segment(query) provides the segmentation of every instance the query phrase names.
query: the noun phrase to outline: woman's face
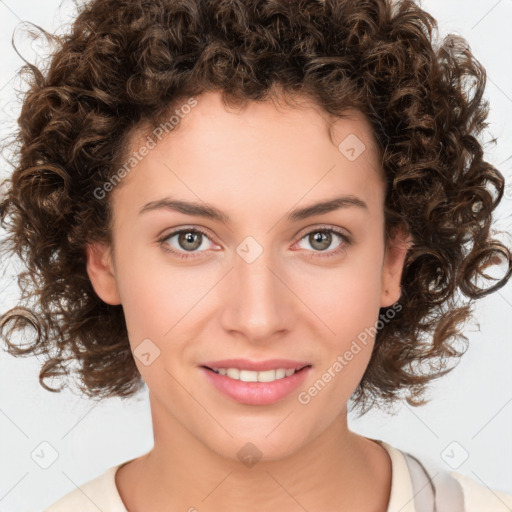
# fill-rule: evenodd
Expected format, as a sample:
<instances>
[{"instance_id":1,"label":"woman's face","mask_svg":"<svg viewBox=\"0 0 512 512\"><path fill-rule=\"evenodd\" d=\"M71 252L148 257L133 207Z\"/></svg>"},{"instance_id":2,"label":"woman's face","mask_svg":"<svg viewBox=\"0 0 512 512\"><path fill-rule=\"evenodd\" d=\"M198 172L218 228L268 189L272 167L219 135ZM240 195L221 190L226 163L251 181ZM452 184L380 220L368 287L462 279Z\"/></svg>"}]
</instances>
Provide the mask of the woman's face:
<instances>
[{"instance_id":1,"label":"woman's face","mask_svg":"<svg viewBox=\"0 0 512 512\"><path fill-rule=\"evenodd\" d=\"M362 377L371 354L380 307L392 305L400 296L400 277L406 250L384 246L384 185L370 123L355 110L353 119L336 120L332 144L323 115L309 103L298 109L252 103L243 111L225 111L218 92L197 96L197 104L180 120L181 126L147 151L139 151L149 139L132 140L131 152L147 153L112 193L114 249L109 260L108 247L95 245L96 251L88 251L88 273L99 296L106 302L123 306L131 347L140 372L149 389L155 431L172 432L181 427L214 452L234 459L242 446L251 441L268 461L291 454L324 433L346 414L346 403ZM275 382L247 382L236 380L236 369L226 375L216 374L203 366L240 368L244 362L217 362L228 359L243 359L250 363L270 362L264 370L308 367L288 377L281 372L243 373L241 378ZM337 205L321 208L310 207L340 198ZM181 203L181 208L173 207L172 201ZM210 213L219 212L220 220Z\"/></svg>"}]
</instances>

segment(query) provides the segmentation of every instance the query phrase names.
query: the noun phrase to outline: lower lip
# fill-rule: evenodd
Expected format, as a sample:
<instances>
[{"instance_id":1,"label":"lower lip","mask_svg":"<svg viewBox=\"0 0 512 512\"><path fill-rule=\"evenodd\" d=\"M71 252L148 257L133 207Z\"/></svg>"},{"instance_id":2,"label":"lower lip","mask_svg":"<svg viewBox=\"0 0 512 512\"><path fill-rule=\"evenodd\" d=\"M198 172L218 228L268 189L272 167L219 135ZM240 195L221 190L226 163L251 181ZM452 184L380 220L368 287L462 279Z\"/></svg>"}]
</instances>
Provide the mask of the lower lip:
<instances>
[{"instance_id":1,"label":"lower lip","mask_svg":"<svg viewBox=\"0 0 512 512\"><path fill-rule=\"evenodd\" d=\"M212 384L220 391L231 398L240 403L252 405L265 405L272 404L281 400L290 394L302 384L311 368L309 365L290 376L270 382L245 382L233 379L215 372L204 367L200 368Z\"/></svg>"}]
</instances>

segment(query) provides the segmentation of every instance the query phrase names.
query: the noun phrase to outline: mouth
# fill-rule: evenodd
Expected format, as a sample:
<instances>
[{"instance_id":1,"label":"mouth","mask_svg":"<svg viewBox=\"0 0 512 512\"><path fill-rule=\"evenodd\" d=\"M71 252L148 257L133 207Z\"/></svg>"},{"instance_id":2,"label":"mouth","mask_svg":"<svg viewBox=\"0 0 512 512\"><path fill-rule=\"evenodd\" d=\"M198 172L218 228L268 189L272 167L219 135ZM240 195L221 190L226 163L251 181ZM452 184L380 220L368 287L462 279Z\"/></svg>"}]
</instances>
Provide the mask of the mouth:
<instances>
[{"instance_id":1,"label":"mouth","mask_svg":"<svg viewBox=\"0 0 512 512\"><path fill-rule=\"evenodd\" d=\"M232 360L206 364L199 367L209 383L219 392L226 397L239 403L249 405L270 405L290 397L297 388L303 384L312 368L312 364L280 360L267 361L263 363L253 363L245 361L236 365ZM260 369L246 369L255 366ZM261 369L262 366L267 368Z\"/></svg>"},{"instance_id":2,"label":"mouth","mask_svg":"<svg viewBox=\"0 0 512 512\"><path fill-rule=\"evenodd\" d=\"M233 380L238 380L244 382L262 382L267 383L286 378L298 373L312 366L309 364L296 368L278 368L259 371L242 369L234 367L225 367L213 368L206 366L201 366L205 369L217 374L224 376Z\"/></svg>"}]
</instances>

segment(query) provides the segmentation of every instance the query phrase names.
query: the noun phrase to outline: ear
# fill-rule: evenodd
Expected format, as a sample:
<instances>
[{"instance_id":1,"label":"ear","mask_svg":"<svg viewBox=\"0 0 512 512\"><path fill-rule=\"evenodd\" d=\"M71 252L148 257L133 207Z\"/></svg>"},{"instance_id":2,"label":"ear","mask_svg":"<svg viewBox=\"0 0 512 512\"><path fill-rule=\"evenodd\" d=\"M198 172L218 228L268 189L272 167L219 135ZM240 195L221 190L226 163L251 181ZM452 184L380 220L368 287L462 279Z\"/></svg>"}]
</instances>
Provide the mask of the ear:
<instances>
[{"instance_id":1,"label":"ear","mask_svg":"<svg viewBox=\"0 0 512 512\"><path fill-rule=\"evenodd\" d=\"M121 304L121 300L118 292L114 269L112 262L111 251L110 245L102 242L94 242L87 245L86 251L87 263L87 271L93 287L96 293L102 300L108 304L115 305Z\"/></svg>"},{"instance_id":2,"label":"ear","mask_svg":"<svg viewBox=\"0 0 512 512\"><path fill-rule=\"evenodd\" d=\"M408 233L404 228L399 228L388 241L385 251L382 273L381 302L380 307L388 307L399 301L401 294L401 282L402 272L407 253L412 244L412 239Z\"/></svg>"}]
</instances>

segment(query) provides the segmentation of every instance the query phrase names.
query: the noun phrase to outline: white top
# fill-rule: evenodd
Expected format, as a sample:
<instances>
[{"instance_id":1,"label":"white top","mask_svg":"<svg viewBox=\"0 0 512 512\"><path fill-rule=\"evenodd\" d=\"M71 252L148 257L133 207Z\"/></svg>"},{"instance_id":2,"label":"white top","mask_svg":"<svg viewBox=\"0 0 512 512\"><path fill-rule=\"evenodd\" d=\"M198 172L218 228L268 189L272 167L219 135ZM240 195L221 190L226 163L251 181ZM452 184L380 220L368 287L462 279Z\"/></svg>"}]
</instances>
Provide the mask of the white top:
<instances>
[{"instance_id":1,"label":"white top","mask_svg":"<svg viewBox=\"0 0 512 512\"><path fill-rule=\"evenodd\" d=\"M42 512L99 512L128 512L118 492L115 481L115 475L118 468L130 461L126 461L108 469L101 475L83 484L78 488L71 491L47 508ZM388 505L387 512L416 512L412 482L406 460L402 451L380 440L373 440L380 443L387 451L391 459L392 469L390 500ZM465 512L512 512L512 495L490 489L484 485L464 475L454 472L449 472L462 486L465 504Z\"/></svg>"}]
</instances>

